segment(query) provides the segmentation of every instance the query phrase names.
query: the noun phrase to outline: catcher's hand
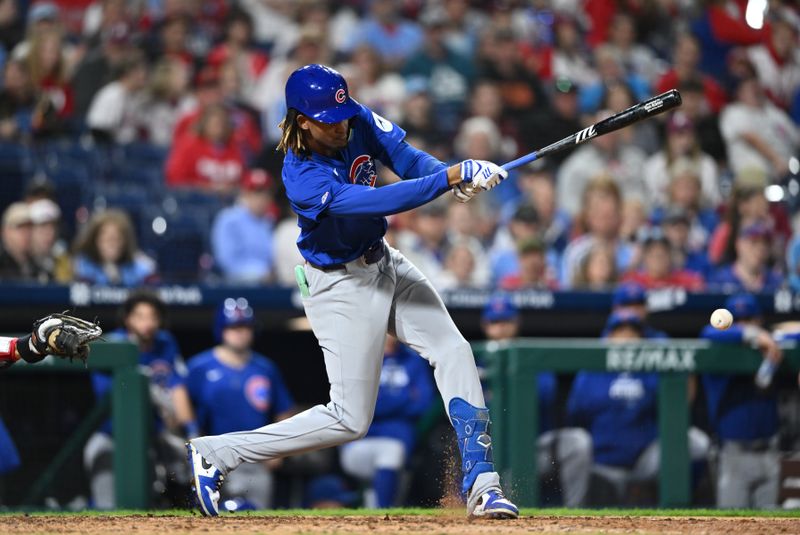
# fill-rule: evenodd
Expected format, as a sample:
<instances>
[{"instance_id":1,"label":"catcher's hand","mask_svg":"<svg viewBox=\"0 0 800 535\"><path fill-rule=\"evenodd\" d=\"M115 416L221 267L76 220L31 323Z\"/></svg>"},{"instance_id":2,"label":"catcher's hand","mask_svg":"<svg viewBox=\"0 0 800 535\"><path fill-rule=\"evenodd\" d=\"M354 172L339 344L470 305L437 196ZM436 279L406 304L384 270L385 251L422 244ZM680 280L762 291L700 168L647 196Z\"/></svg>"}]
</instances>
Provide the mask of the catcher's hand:
<instances>
[{"instance_id":1,"label":"catcher's hand","mask_svg":"<svg viewBox=\"0 0 800 535\"><path fill-rule=\"evenodd\" d=\"M60 357L72 359L77 358L86 362L89 352L89 343L101 337L103 332L98 323L88 321L63 313L56 313L34 322L31 343L39 354L49 354Z\"/></svg>"}]
</instances>

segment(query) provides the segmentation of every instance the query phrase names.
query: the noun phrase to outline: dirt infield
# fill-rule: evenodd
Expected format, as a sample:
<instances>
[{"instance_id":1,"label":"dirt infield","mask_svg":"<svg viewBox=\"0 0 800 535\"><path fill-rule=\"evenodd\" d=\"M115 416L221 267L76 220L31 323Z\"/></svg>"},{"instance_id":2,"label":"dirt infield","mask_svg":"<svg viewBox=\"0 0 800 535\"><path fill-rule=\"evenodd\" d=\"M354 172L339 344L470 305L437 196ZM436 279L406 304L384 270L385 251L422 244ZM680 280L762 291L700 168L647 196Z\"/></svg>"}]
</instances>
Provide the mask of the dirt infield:
<instances>
[{"instance_id":1,"label":"dirt infield","mask_svg":"<svg viewBox=\"0 0 800 535\"><path fill-rule=\"evenodd\" d=\"M459 514L372 516L233 516L211 519L188 516L161 516L143 515L121 516L34 516L12 515L0 517L0 533L17 534L111 534L162 535L208 533L266 534L335 534L354 533L451 534L579 533L636 533L755 534L800 533L800 518L733 517L729 518L700 517L538 516L524 517L514 521L469 521Z\"/></svg>"}]
</instances>

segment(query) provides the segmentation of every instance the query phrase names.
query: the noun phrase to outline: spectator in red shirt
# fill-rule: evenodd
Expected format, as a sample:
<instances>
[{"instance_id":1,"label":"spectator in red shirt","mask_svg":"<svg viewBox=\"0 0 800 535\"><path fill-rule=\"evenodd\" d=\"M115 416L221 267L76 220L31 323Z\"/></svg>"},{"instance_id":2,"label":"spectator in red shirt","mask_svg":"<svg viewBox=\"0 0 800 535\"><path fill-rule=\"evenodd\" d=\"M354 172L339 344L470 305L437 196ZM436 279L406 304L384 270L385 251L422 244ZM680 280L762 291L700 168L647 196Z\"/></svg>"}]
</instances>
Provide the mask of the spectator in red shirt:
<instances>
[{"instance_id":1,"label":"spectator in red shirt","mask_svg":"<svg viewBox=\"0 0 800 535\"><path fill-rule=\"evenodd\" d=\"M500 288L504 290L541 289L555 289L557 285L553 277L548 273L547 252L546 244L538 238L533 238L520 243L517 248L518 263L519 267L518 271L502 278L499 284Z\"/></svg>"},{"instance_id":2,"label":"spectator in red shirt","mask_svg":"<svg viewBox=\"0 0 800 535\"><path fill-rule=\"evenodd\" d=\"M660 78L656 85L657 94L674 88L678 88L680 84L698 76L702 81L703 89L708 105L715 114L721 110L727 99L724 90L713 78L702 74L699 70L700 54L700 47L695 37L685 32L677 38L673 52L673 67Z\"/></svg>"},{"instance_id":3,"label":"spectator in red shirt","mask_svg":"<svg viewBox=\"0 0 800 535\"><path fill-rule=\"evenodd\" d=\"M624 275L622 281L627 282L635 282L648 289L671 287L681 288L691 291L699 291L703 289L704 283L702 277L697 273L682 269L677 269L673 264L670 243L659 227L644 230L640 239L641 245L641 259L639 268Z\"/></svg>"},{"instance_id":4,"label":"spectator in red shirt","mask_svg":"<svg viewBox=\"0 0 800 535\"><path fill-rule=\"evenodd\" d=\"M53 106L59 118L65 119L71 116L74 108L74 98L72 88L68 81L68 75L62 51L62 35L58 32L37 34L32 41L30 51L27 58L28 70L34 88L42 93Z\"/></svg>"},{"instance_id":5,"label":"spectator in red shirt","mask_svg":"<svg viewBox=\"0 0 800 535\"><path fill-rule=\"evenodd\" d=\"M173 147L166 165L167 184L171 186L186 186L225 192L231 191L238 187L245 169L245 157L234 139L230 114L224 106L218 104L209 106L205 109L200 117L193 133L185 134Z\"/></svg>"}]
</instances>

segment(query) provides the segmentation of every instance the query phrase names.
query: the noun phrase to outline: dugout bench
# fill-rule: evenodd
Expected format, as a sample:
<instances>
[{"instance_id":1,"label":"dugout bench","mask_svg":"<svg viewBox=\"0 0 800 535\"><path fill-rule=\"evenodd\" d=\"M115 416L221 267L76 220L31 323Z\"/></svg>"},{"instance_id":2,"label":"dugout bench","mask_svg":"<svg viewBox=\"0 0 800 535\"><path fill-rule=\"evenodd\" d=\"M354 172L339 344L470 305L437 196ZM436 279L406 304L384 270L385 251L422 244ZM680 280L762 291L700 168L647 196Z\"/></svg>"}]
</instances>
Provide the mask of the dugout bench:
<instances>
[{"instance_id":1,"label":"dugout bench","mask_svg":"<svg viewBox=\"0 0 800 535\"><path fill-rule=\"evenodd\" d=\"M492 393L491 414L495 464L517 504L523 507L537 507L539 490L536 452L539 423L537 372L544 371L569 374L580 371L635 372L655 372L659 374L658 411L658 425L661 448L659 483L659 502L661 507L670 508L688 507L691 501L690 472L687 432L690 425L687 380L689 375L695 373L755 374L762 360L761 353L748 347L691 339L656 340L631 343L616 343L598 340L519 339L506 342L486 342L473 344L474 352L483 354L487 360ZM800 367L800 349L791 343L784 346L784 365L796 370Z\"/></svg>"},{"instance_id":2,"label":"dugout bench","mask_svg":"<svg viewBox=\"0 0 800 535\"><path fill-rule=\"evenodd\" d=\"M55 478L60 468L76 451L81 449L90 435L97 429L107 416L110 408L115 447L113 461L115 484L116 506L120 509L147 509L150 504L150 469L148 455L152 421L148 378L139 371L139 350L132 343L96 341L91 344L91 352L86 367L79 361L72 362L51 356L32 366L21 360L3 373L41 373L45 372L72 373L87 373L93 371L111 372L112 378L112 389L109 396L98 402L73 432L46 468L28 490L24 502L28 504L38 501Z\"/></svg>"}]
</instances>

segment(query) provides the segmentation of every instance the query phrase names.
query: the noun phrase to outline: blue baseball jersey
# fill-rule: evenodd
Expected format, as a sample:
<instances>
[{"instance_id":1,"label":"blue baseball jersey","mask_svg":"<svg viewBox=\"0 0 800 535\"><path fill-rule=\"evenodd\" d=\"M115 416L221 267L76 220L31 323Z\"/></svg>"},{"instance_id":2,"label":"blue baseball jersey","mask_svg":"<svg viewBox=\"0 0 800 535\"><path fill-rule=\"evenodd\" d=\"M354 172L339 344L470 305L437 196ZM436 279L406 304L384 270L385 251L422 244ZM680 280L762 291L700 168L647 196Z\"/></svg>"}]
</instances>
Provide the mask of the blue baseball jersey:
<instances>
[{"instance_id":1,"label":"blue baseball jersey","mask_svg":"<svg viewBox=\"0 0 800 535\"><path fill-rule=\"evenodd\" d=\"M422 357L404 345L399 344L395 352L385 354L381 371L380 384L372 423L366 436L379 437L388 437L397 439L405 444L407 455L413 450L418 420L430 406L435 396L434 385L430 366Z\"/></svg>"},{"instance_id":2,"label":"blue baseball jersey","mask_svg":"<svg viewBox=\"0 0 800 535\"><path fill-rule=\"evenodd\" d=\"M350 121L350 136L346 147L334 158L315 153L307 157L288 151L283 164L282 177L292 209L298 214L301 231L297 244L303 257L314 264L325 265L349 262L363 255L367 248L384 236L387 226L385 216L420 206L449 190L445 164L404 142L406 131L358 103L360 110ZM377 177L376 160L382 163L406 180L378 188L374 188Z\"/></svg>"},{"instance_id":3,"label":"blue baseball jersey","mask_svg":"<svg viewBox=\"0 0 800 535\"><path fill-rule=\"evenodd\" d=\"M151 348L146 351L140 351L139 364L147 368L150 382L161 387L170 388L178 382L183 364L180 357L180 352L177 342L171 333L160 329L156 334ZM112 378L108 373L94 372L91 376L92 384L96 398L101 399L112 389ZM123 327L110 332L107 338L111 341L125 341L129 340L129 334ZM111 421L107 420L101 427L100 431L110 434L112 433ZM163 423L158 415L154 412L156 428L161 429Z\"/></svg>"},{"instance_id":4,"label":"blue baseball jersey","mask_svg":"<svg viewBox=\"0 0 800 535\"><path fill-rule=\"evenodd\" d=\"M567 419L570 424L586 428L592 434L595 461L599 464L622 467L632 467L641 454L657 437L657 405L658 375L650 373L625 373L579 372L574 380L567 404Z\"/></svg>"},{"instance_id":5,"label":"blue baseball jersey","mask_svg":"<svg viewBox=\"0 0 800 535\"><path fill-rule=\"evenodd\" d=\"M185 384L195 411L198 424L206 434L217 435L237 431L256 429L273 422L277 415L291 409L295 405L277 366L267 357L254 352L250 360L243 367L235 368L223 363L217 358L212 348L193 357L189 362Z\"/></svg>"},{"instance_id":6,"label":"blue baseball jersey","mask_svg":"<svg viewBox=\"0 0 800 535\"><path fill-rule=\"evenodd\" d=\"M702 378L707 404L709 419L720 440L753 440L769 438L777 434L779 424L777 400L773 391L761 391L755 386L753 375L738 375L704 374ZM742 344L744 340L743 326L738 323L723 331L716 329L709 325L704 328L700 337L720 343Z\"/></svg>"}]
</instances>

